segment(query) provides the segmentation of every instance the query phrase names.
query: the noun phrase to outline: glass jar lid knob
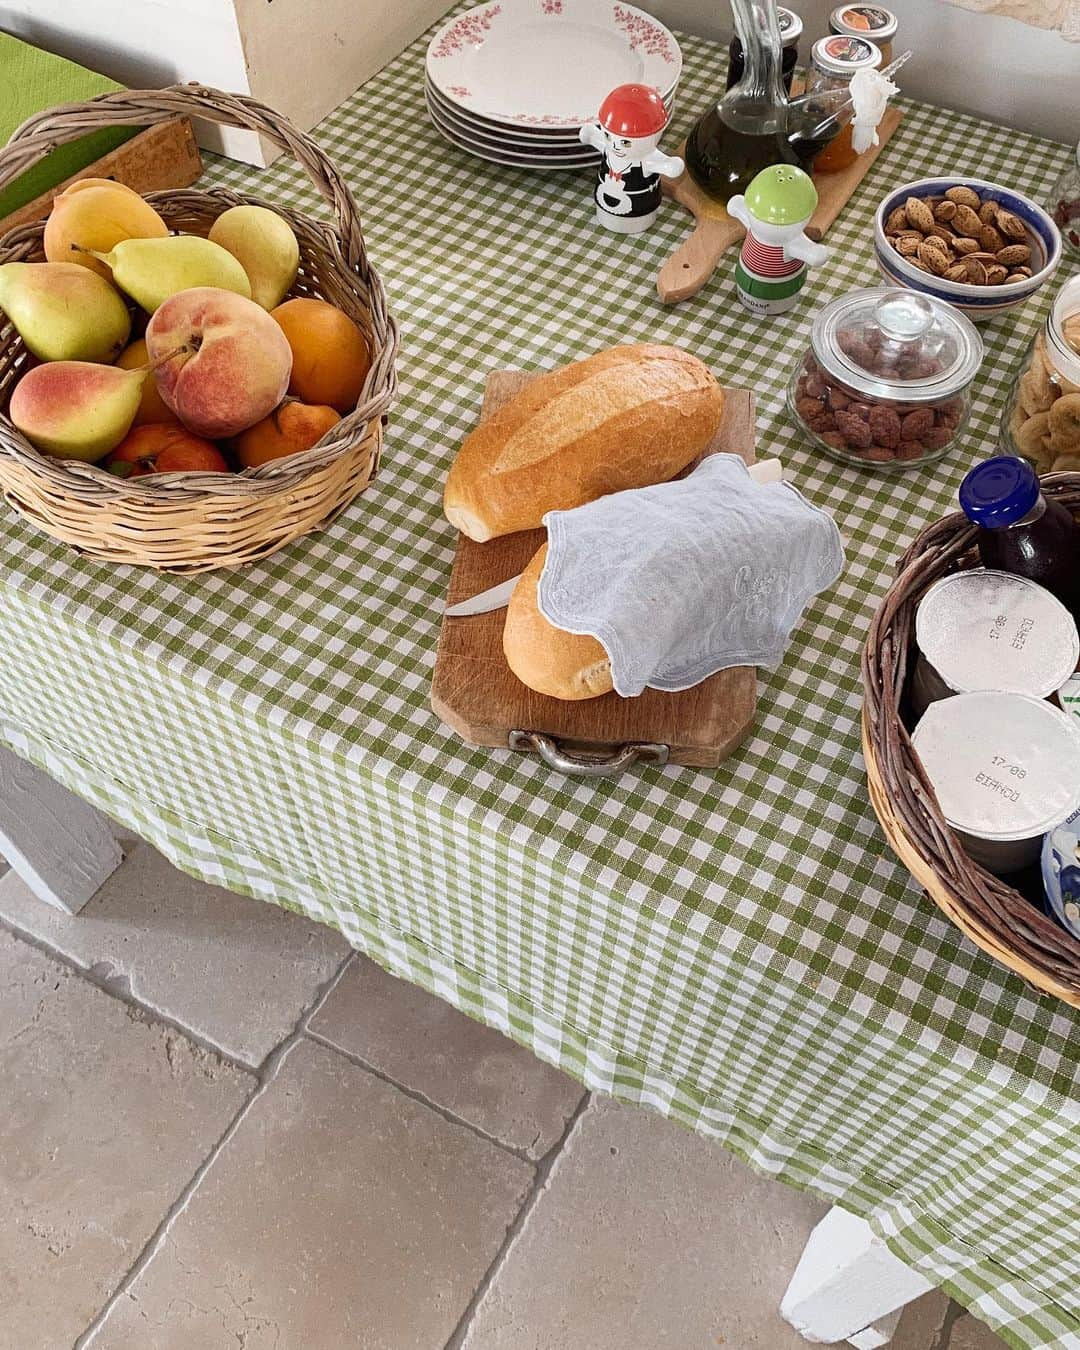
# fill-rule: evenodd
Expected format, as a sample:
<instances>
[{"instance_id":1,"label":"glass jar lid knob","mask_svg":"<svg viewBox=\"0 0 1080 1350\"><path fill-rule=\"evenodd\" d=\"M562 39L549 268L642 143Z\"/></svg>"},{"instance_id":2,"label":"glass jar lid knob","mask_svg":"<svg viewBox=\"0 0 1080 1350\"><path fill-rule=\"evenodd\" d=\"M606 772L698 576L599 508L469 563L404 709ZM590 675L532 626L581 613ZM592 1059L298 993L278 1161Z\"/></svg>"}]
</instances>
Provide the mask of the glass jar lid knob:
<instances>
[{"instance_id":1,"label":"glass jar lid knob","mask_svg":"<svg viewBox=\"0 0 1080 1350\"><path fill-rule=\"evenodd\" d=\"M923 337L934 323L934 308L924 296L909 290L897 290L889 292L880 299L873 309L874 319L883 335L896 341L911 342Z\"/></svg>"}]
</instances>

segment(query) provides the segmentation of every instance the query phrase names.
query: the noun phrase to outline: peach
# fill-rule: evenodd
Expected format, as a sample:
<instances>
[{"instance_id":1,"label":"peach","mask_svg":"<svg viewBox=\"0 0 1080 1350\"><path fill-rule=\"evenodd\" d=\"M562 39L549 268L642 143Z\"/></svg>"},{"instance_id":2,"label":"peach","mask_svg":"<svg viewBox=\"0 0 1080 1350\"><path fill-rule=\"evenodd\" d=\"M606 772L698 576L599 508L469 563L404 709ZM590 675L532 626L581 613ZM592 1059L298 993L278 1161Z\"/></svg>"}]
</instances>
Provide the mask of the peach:
<instances>
[{"instance_id":1,"label":"peach","mask_svg":"<svg viewBox=\"0 0 1080 1350\"><path fill-rule=\"evenodd\" d=\"M234 443L239 462L247 469L309 449L341 418L337 411L329 406L315 406L289 399L267 417L241 434Z\"/></svg>"},{"instance_id":2,"label":"peach","mask_svg":"<svg viewBox=\"0 0 1080 1350\"><path fill-rule=\"evenodd\" d=\"M370 349L363 332L346 314L323 300L310 298L294 298L272 310L270 315L279 324L287 339L293 355L293 368L289 391L305 403L332 406L343 414L355 408L371 365Z\"/></svg>"},{"instance_id":3,"label":"peach","mask_svg":"<svg viewBox=\"0 0 1080 1350\"><path fill-rule=\"evenodd\" d=\"M210 440L237 435L274 411L288 388L292 357L284 334L267 312L251 300L232 291L211 287L199 287L182 291L166 300L155 312L146 329L145 339L150 359L163 361L154 373L162 399L188 429Z\"/></svg>"},{"instance_id":4,"label":"peach","mask_svg":"<svg viewBox=\"0 0 1080 1350\"><path fill-rule=\"evenodd\" d=\"M179 425L179 420L163 401L154 379L147 379L143 386L141 403L133 423L135 427L150 424L164 424ZM150 359L147 350L145 340L139 339L128 345L117 359L115 365L123 369L135 369L149 364Z\"/></svg>"},{"instance_id":5,"label":"peach","mask_svg":"<svg viewBox=\"0 0 1080 1350\"><path fill-rule=\"evenodd\" d=\"M161 237L169 235L168 227L158 213L133 190L111 180L88 179L77 181L55 198L44 230L43 241L46 258L51 262L73 262L89 268L107 280L112 280L109 268L86 251L110 252L123 239Z\"/></svg>"}]
</instances>

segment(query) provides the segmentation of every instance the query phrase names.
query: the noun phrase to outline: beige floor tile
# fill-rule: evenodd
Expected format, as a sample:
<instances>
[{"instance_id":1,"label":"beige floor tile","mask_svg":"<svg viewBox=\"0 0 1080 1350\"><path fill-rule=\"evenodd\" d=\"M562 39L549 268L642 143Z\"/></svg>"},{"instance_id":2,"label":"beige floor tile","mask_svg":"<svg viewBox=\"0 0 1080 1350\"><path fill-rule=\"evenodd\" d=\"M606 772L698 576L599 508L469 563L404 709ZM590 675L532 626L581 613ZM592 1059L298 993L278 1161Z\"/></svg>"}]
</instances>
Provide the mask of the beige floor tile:
<instances>
[{"instance_id":1,"label":"beige floor tile","mask_svg":"<svg viewBox=\"0 0 1080 1350\"><path fill-rule=\"evenodd\" d=\"M105 1302L255 1085L250 1075L197 1048L176 1032L150 1021L0 929L0 1267L0 1344L7 1350L56 1350L70 1346Z\"/></svg>"},{"instance_id":2,"label":"beige floor tile","mask_svg":"<svg viewBox=\"0 0 1080 1350\"><path fill-rule=\"evenodd\" d=\"M983 1322L970 1314L966 1313L955 1322L953 1326L948 1350L1004 1350L1005 1342Z\"/></svg>"},{"instance_id":3,"label":"beige floor tile","mask_svg":"<svg viewBox=\"0 0 1080 1350\"><path fill-rule=\"evenodd\" d=\"M348 954L348 945L339 933L271 905L205 884L175 869L151 846L141 843L78 916L68 916L36 900L14 872L0 879L0 917L99 975L127 986L135 999L243 1062L255 1066L290 1032L302 1012Z\"/></svg>"},{"instance_id":4,"label":"beige floor tile","mask_svg":"<svg viewBox=\"0 0 1080 1350\"><path fill-rule=\"evenodd\" d=\"M905 1308L895 1335L889 1345L889 1350L937 1350L944 1324L950 1308L950 1301L947 1295L935 1289L916 1300Z\"/></svg>"},{"instance_id":5,"label":"beige floor tile","mask_svg":"<svg viewBox=\"0 0 1080 1350\"><path fill-rule=\"evenodd\" d=\"M602 1101L592 1104L580 1117L542 1192L476 1311L465 1350L633 1350L671 1346L673 1350L806 1350L806 1344L779 1316L778 1305L809 1233L827 1206L758 1176L715 1145L656 1115Z\"/></svg>"},{"instance_id":6,"label":"beige floor tile","mask_svg":"<svg viewBox=\"0 0 1080 1350\"><path fill-rule=\"evenodd\" d=\"M532 1182L532 1167L447 1120L321 1045L303 1040L288 1054L268 1090L256 1100L145 1270L108 1316L92 1350L257 1350L442 1350L496 1253Z\"/></svg>"},{"instance_id":7,"label":"beige floor tile","mask_svg":"<svg viewBox=\"0 0 1080 1350\"><path fill-rule=\"evenodd\" d=\"M542 1157L558 1140L583 1094L583 1087L494 1030L475 1021L417 987L389 975L370 960L360 959L350 968L311 1023L311 1029L399 1083L532 1158Z\"/></svg>"}]
</instances>

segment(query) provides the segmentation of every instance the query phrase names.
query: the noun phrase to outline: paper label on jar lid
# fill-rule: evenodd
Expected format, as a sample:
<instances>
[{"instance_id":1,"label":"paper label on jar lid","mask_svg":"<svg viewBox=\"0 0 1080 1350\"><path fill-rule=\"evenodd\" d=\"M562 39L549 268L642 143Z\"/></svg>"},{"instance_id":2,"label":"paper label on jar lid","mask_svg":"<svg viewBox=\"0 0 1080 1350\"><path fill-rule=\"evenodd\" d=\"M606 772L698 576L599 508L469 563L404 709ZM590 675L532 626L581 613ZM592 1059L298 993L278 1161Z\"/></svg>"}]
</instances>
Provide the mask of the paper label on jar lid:
<instances>
[{"instance_id":1,"label":"paper label on jar lid","mask_svg":"<svg viewBox=\"0 0 1080 1350\"><path fill-rule=\"evenodd\" d=\"M847 29L866 33L870 35L895 26L897 21L889 12L876 7L856 5L842 8L835 13L835 19Z\"/></svg>"},{"instance_id":2,"label":"paper label on jar lid","mask_svg":"<svg viewBox=\"0 0 1080 1350\"><path fill-rule=\"evenodd\" d=\"M987 690L1021 693L1044 699L1058 690L1077 666L1080 655L1080 636L1070 613L1055 597L1032 581L1003 572L982 568L950 575L937 582L925 593L916 614L916 644L949 688L960 693Z\"/></svg>"},{"instance_id":3,"label":"paper label on jar lid","mask_svg":"<svg viewBox=\"0 0 1080 1350\"><path fill-rule=\"evenodd\" d=\"M933 785L946 820L953 827L987 840L1015 840L1031 838L1052 829L1080 805L1080 726L1045 701L1008 693L985 692L960 695L932 704L915 729L911 740Z\"/></svg>"},{"instance_id":4,"label":"paper label on jar lid","mask_svg":"<svg viewBox=\"0 0 1080 1350\"><path fill-rule=\"evenodd\" d=\"M838 35L822 40L817 49L831 61L840 65L858 65L873 56L873 50L867 41L851 36Z\"/></svg>"}]
</instances>

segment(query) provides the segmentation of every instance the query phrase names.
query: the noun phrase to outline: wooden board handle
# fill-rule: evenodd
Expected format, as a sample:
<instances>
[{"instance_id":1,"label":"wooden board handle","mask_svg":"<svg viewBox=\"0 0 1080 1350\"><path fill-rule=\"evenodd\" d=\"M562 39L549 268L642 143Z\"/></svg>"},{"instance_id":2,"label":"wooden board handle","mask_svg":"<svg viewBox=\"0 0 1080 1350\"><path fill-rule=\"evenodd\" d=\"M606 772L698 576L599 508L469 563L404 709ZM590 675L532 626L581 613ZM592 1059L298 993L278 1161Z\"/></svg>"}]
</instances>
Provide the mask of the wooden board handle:
<instances>
[{"instance_id":1,"label":"wooden board handle","mask_svg":"<svg viewBox=\"0 0 1080 1350\"><path fill-rule=\"evenodd\" d=\"M661 300L667 304L674 304L693 296L707 283L733 239L730 228L715 219L704 219L699 222L691 233L661 268L656 281L657 291Z\"/></svg>"}]
</instances>

